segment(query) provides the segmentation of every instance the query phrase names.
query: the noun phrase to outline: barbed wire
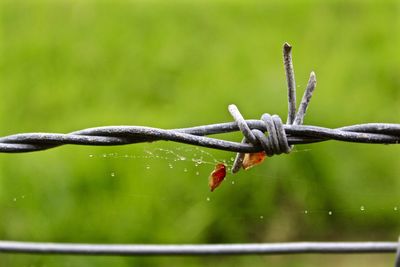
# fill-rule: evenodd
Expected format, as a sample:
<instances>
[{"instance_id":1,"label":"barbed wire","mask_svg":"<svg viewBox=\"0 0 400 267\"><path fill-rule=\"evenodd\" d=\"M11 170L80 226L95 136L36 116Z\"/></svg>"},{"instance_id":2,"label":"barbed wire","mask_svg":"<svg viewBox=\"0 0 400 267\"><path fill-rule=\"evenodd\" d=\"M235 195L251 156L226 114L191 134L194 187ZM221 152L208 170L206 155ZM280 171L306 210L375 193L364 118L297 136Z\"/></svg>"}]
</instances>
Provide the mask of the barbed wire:
<instances>
[{"instance_id":1,"label":"barbed wire","mask_svg":"<svg viewBox=\"0 0 400 267\"><path fill-rule=\"evenodd\" d=\"M283 49L283 56L288 88L288 115L286 124L276 115L271 116L267 113L263 115L260 120L245 120L235 105L229 105L229 111L236 122L221 123L169 130L142 126L111 126L90 128L66 134L56 133L23 133L0 137L0 153L14 153L40 151L68 144L79 145L104 146L123 145L164 140L177 142L216 149L229 151L238 152L231 171L236 172L240 169L245 153L251 153L265 151L268 156L284 153L289 153L294 145L313 143L331 140L360 143L387 144L398 144L400 140L400 124L378 123L359 124L333 129L309 125L303 125L304 118L316 84L315 72L311 72L309 80L299 108L296 113L296 99L295 82L291 51L292 47L285 42ZM244 137L241 142L234 142L207 136L226 132L242 131Z\"/></svg>"},{"instance_id":2,"label":"barbed wire","mask_svg":"<svg viewBox=\"0 0 400 267\"><path fill-rule=\"evenodd\" d=\"M230 122L175 129L164 129L141 126L111 126L90 128L65 134L55 133L23 133L0 137L0 153L15 153L39 151L69 144L80 145L102 146L123 145L164 140L177 142L227 151L238 152L231 171L236 172L241 168L244 154L264 151L269 156L284 153L290 153L294 145L314 143L332 140L348 142L375 144L398 144L400 140L400 124L380 123L359 124L332 129L323 127L302 124L316 84L315 72L311 72L304 95L296 113L296 86L291 52L292 48L289 44L285 43L283 49L284 66L287 80L288 94L288 114L286 124L283 124L281 118L277 115L263 114L260 120L245 120L236 105L229 105L228 109L235 122ZM107 255L221 255L272 254L324 253L384 253L397 252L395 267L400 267L400 243L392 242L311 242L255 244L177 245L128 245L44 243L8 241L0 241L0 252L19 253L62 254ZM207 136L236 131L241 131L244 136L241 142L236 142L219 139Z\"/></svg>"},{"instance_id":3,"label":"barbed wire","mask_svg":"<svg viewBox=\"0 0 400 267\"><path fill-rule=\"evenodd\" d=\"M235 122L229 122L179 129L166 130L162 129L140 126L111 126L90 128L66 134L48 133L26 133L11 135L0 138L0 152L9 153L30 152L44 150L67 144L101 146L124 145L145 142L152 142L161 140L168 141L172 141L227 151L249 153L263 151L263 147L259 145L235 142L206 137L208 135L232 132L240 130L238 126ZM398 144L400 141L400 124L376 123L367 123L332 129L322 127L303 125L283 125L289 145L313 143L332 140L361 143L390 144ZM266 132L267 128L263 121L257 120L244 120L250 129Z\"/></svg>"},{"instance_id":4,"label":"barbed wire","mask_svg":"<svg viewBox=\"0 0 400 267\"><path fill-rule=\"evenodd\" d=\"M169 245L142 245L137 244L133 245L125 244L88 244L66 243L16 242L18 241L0 241L0 252L38 254L70 254L93 255L135 255L139 256L152 255L253 255L257 254L268 255L291 254L335 254L378 253L393 253L397 251L399 243L393 242L301 242L279 243L233 244L191 244Z\"/></svg>"}]
</instances>

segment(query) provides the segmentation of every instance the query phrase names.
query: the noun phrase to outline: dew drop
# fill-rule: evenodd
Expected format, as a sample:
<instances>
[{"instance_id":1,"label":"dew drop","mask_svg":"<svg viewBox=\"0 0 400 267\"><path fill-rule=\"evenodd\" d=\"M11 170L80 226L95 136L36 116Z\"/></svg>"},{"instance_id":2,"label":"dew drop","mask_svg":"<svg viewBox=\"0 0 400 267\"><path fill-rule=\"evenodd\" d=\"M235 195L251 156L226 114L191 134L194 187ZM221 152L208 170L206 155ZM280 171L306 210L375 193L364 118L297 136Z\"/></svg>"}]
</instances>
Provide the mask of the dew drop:
<instances>
[{"instance_id":1,"label":"dew drop","mask_svg":"<svg viewBox=\"0 0 400 267\"><path fill-rule=\"evenodd\" d=\"M149 170L150 168L150 166L146 166L146 169Z\"/></svg>"},{"instance_id":2,"label":"dew drop","mask_svg":"<svg viewBox=\"0 0 400 267\"><path fill-rule=\"evenodd\" d=\"M210 201L210 198L208 197L205 199L208 201Z\"/></svg>"},{"instance_id":3,"label":"dew drop","mask_svg":"<svg viewBox=\"0 0 400 267\"><path fill-rule=\"evenodd\" d=\"M261 214L260 219L264 219L264 216L262 215Z\"/></svg>"},{"instance_id":4,"label":"dew drop","mask_svg":"<svg viewBox=\"0 0 400 267\"><path fill-rule=\"evenodd\" d=\"M234 159L232 156L230 159L233 163Z\"/></svg>"},{"instance_id":5,"label":"dew drop","mask_svg":"<svg viewBox=\"0 0 400 267\"><path fill-rule=\"evenodd\" d=\"M231 184L234 185L235 183L235 181L232 181Z\"/></svg>"},{"instance_id":6,"label":"dew drop","mask_svg":"<svg viewBox=\"0 0 400 267\"><path fill-rule=\"evenodd\" d=\"M394 211L398 211L398 207L396 205L393 209Z\"/></svg>"},{"instance_id":7,"label":"dew drop","mask_svg":"<svg viewBox=\"0 0 400 267\"><path fill-rule=\"evenodd\" d=\"M306 210L305 209L304 214L308 214L308 210Z\"/></svg>"},{"instance_id":8,"label":"dew drop","mask_svg":"<svg viewBox=\"0 0 400 267\"><path fill-rule=\"evenodd\" d=\"M182 171L187 172L188 171L187 168L183 168L185 169Z\"/></svg>"},{"instance_id":9,"label":"dew drop","mask_svg":"<svg viewBox=\"0 0 400 267\"><path fill-rule=\"evenodd\" d=\"M364 211L365 209L364 205L363 207L362 205L360 208L361 211Z\"/></svg>"},{"instance_id":10,"label":"dew drop","mask_svg":"<svg viewBox=\"0 0 400 267\"><path fill-rule=\"evenodd\" d=\"M170 162L168 165L171 170L173 167L173 166Z\"/></svg>"},{"instance_id":11,"label":"dew drop","mask_svg":"<svg viewBox=\"0 0 400 267\"><path fill-rule=\"evenodd\" d=\"M186 160L186 157L183 156L179 156L179 160L183 161Z\"/></svg>"},{"instance_id":12,"label":"dew drop","mask_svg":"<svg viewBox=\"0 0 400 267\"><path fill-rule=\"evenodd\" d=\"M105 158L106 156L107 158L107 154L106 154L101 155Z\"/></svg>"},{"instance_id":13,"label":"dew drop","mask_svg":"<svg viewBox=\"0 0 400 267\"><path fill-rule=\"evenodd\" d=\"M193 159L191 160L196 163L195 164L196 167L202 164L202 160L200 159Z\"/></svg>"},{"instance_id":14,"label":"dew drop","mask_svg":"<svg viewBox=\"0 0 400 267\"><path fill-rule=\"evenodd\" d=\"M199 172L198 171L194 174L199 175Z\"/></svg>"},{"instance_id":15,"label":"dew drop","mask_svg":"<svg viewBox=\"0 0 400 267\"><path fill-rule=\"evenodd\" d=\"M332 211L330 211L327 213L331 216L333 214Z\"/></svg>"},{"instance_id":16,"label":"dew drop","mask_svg":"<svg viewBox=\"0 0 400 267\"><path fill-rule=\"evenodd\" d=\"M111 174L111 177L115 177L115 172L111 172L110 176Z\"/></svg>"},{"instance_id":17,"label":"dew drop","mask_svg":"<svg viewBox=\"0 0 400 267\"><path fill-rule=\"evenodd\" d=\"M16 202L17 200L17 198L13 198L13 201Z\"/></svg>"},{"instance_id":18,"label":"dew drop","mask_svg":"<svg viewBox=\"0 0 400 267\"><path fill-rule=\"evenodd\" d=\"M91 158L95 155L92 154L90 154L89 157Z\"/></svg>"}]
</instances>

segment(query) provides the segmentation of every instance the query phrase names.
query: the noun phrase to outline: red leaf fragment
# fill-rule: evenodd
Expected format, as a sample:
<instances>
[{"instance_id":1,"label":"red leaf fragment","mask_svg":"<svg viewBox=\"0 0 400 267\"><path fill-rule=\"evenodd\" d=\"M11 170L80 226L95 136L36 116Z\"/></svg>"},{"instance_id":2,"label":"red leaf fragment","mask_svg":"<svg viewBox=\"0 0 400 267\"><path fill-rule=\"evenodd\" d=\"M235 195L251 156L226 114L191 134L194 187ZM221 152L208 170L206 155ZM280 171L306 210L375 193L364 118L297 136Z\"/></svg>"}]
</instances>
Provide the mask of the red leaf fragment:
<instances>
[{"instance_id":1,"label":"red leaf fragment","mask_svg":"<svg viewBox=\"0 0 400 267\"><path fill-rule=\"evenodd\" d=\"M218 163L215 167L215 168L212 172L209 177L209 186L212 193L220 184L221 184L224 179L226 175L226 168L225 164L221 163Z\"/></svg>"},{"instance_id":2,"label":"red leaf fragment","mask_svg":"<svg viewBox=\"0 0 400 267\"><path fill-rule=\"evenodd\" d=\"M244 157L242 165L243 169L247 170L263 162L266 157L266 154L263 150L262 152L252 153L246 153Z\"/></svg>"}]
</instances>

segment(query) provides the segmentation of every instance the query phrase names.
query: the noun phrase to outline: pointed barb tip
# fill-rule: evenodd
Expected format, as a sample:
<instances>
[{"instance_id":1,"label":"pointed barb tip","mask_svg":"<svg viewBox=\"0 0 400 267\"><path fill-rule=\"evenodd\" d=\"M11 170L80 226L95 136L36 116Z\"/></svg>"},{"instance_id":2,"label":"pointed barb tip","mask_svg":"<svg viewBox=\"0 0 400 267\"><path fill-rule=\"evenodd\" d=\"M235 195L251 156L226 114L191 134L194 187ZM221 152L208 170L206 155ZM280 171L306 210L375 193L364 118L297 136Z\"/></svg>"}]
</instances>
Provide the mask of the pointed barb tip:
<instances>
[{"instance_id":1,"label":"pointed barb tip","mask_svg":"<svg viewBox=\"0 0 400 267\"><path fill-rule=\"evenodd\" d=\"M292 47L289 43L285 42L283 46L284 51L289 52L291 51Z\"/></svg>"},{"instance_id":2,"label":"pointed barb tip","mask_svg":"<svg viewBox=\"0 0 400 267\"><path fill-rule=\"evenodd\" d=\"M312 81L316 82L316 75L314 71L311 71L310 76L310 80L314 80Z\"/></svg>"}]
</instances>

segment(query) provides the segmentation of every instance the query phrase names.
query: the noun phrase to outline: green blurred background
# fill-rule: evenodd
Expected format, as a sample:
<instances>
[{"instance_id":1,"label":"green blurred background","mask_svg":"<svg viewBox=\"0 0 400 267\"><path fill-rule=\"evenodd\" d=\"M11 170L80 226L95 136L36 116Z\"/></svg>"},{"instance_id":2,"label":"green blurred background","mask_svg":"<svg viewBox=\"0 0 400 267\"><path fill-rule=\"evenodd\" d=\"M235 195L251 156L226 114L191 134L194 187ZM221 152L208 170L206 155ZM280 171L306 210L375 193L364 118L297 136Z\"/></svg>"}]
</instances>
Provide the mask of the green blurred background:
<instances>
[{"instance_id":1,"label":"green blurred background","mask_svg":"<svg viewBox=\"0 0 400 267\"><path fill-rule=\"evenodd\" d=\"M285 119L287 110L285 78L282 63L282 45L286 40L292 44L299 99L312 69L316 72L318 83L305 123L329 127L334 127L367 122L400 122L400 3L396 1L339 1L323 2L301 1L128 1L2 1L0 5L0 136L22 132L68 132L89 127L109 125L144 125L165 128L175 128L230 121L227 104L236 103L246 118L259 118L263 112L276 113ZM298 147L289 155L270 158L256 168L231 176L213 193L208 192L207 179L216 160L229 161L235 154L164 142L117 147L66 146L38 153L0 155L0 240L106 243L220 243L243 242L396 240L400 231L400 180L399 147L332 142ZM394 255L332 256L157 257L131 257L36 256L0 254L0 266L267 266L389 266L393 264ZM238 141L242 136L237 133L219 136ZM197 166L192 160L203 156L204 164Z\"/></svg>"}]
</instances>

